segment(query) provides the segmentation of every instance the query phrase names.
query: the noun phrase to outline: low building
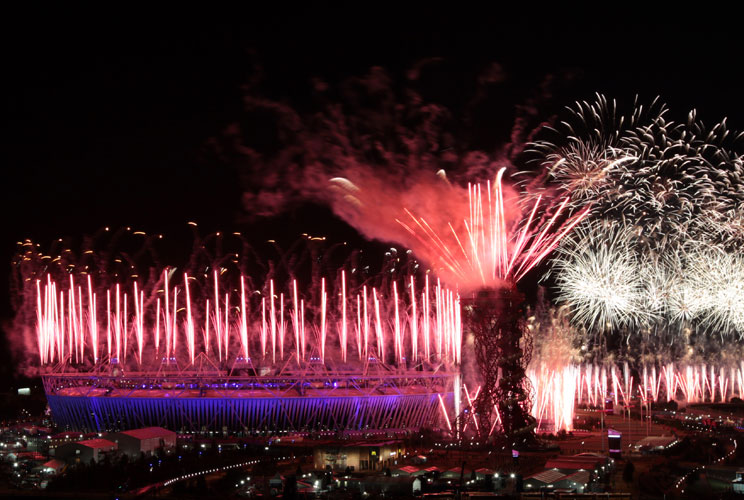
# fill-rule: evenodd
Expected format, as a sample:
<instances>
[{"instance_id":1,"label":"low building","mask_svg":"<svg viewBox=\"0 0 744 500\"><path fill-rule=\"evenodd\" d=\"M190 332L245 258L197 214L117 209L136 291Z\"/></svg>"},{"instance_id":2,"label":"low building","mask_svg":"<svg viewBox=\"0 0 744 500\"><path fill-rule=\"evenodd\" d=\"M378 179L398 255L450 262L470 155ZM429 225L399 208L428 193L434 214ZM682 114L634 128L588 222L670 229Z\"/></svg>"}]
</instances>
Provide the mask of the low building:
<instances>
[{"instance_id":1,"label":"low building","mask_svg":"<svg viewBox=\"0 0 744 500\"><path fill-rule=\"evenodd\" d=\"M399 459L405 452L402 443L398 441L387 441L375 443L351 443L341 446L332 446L328 445L316 447L313 452L313 462L316 469L344 470L349 468L355 471L361 471L382 470L386 468L394 469Z\"/></svg>"},{"instance_id":2,"label":"low building","mask_svg":"<svg viewBox=\"0 0 744 500\"><path fill-rule=\"evenodd\" d=\"M677 438L673 436L649 436L642 439L636 443L635 448L637 451L651 453L656 452L660 452L672 446L678 442Z\"/></svg>"},{"instance_id":3,"label":"low building","mask_svg":"<svg viewBox=\"0 0 744 500\"><path fill-rule=\"evenodd\" d=\"M63 471L66 465L62 460L56 459L51 459L42 465L44 473L56 475Z\"/></svg>"},{"instance_id":4,"label":"low building","mask_svg":"<svg viewBox=\"0 0 744 500\"><path fill-rule=\"evenodd\" d=\"M532 475L524 479L523 485L526 492L535 491L540 491L544 488L553 489L558 488L557 484L568 476L556 469L548 469Z\"/></svg>"},{"instance_id":5,"label":"low building","mask_svg":"<svg viewBox=\"0 0 744 500\"><path fill-rule=\"evenodd\" d=\"M559 456L547 461L545 465L545 469L556 469L565 474L570 474L576 471L584 470L591 471L598 475L603 475L609 471L610 466L606 457L592 455L590 454L582 454L573 456Z\"/></svg>"},{"instance_id":6,"label":"low building","mask_svg":"<svg viewBox=\"0 0 744 500\"><path fill-rule=\"evenodd\" d=\"M475 470L476 474L476 479L479 480L483 480L488 476L493 476L491 477L497 476L496 471L493 470L488 468L479 468Z\"/></svg>"},{"instance_id":7,"label":"low building","mask_svg":"<svg viewBox=\"0 0 744 500\"><path fill-rule=\"evenodd\" d=\"M148 427L146 428L136 429L112 433L107 434L106 439L117 444L118 450L130 456L135 457L142 453L146 455L154 455L159 448L168 449L173 449L176 445L176 433L167 429L160 427Z\"/></svg>"},{"instance_id":8,"label":"low building","mask_svg":"<svg viewBox=\"0 0 744 500\"><path fill-rule=\"evenodd\" d=\"M105 439L100 438L96 439L92 439L71 443L63 444L56 449L56 457L69 463L88 463L92 460L97 463L104 458L107 454L113 454L117 449L117 443Z\"/></svg>"},{"instance_id":9,"label":"low building","mask_svg":"<svg viewBox=\"0 0 744 500\"><path fill-rule=\"evenodd\" d=\"M395 469L393 469L392 474L394 476L414 476L418 474L416 473L421 473L421 468L411 465L406 466Z\"/></svg>"},{"instance_id":10,"label":"low building","mask_svg":"<svg viewBox=\"0 0 744 500\"><path fill-rule=\"evenodd\" d=\"M359 490L362 494L375 495L382 494L385 496L409 496L421 491L421 482L419 478L409 477L391 477L375 475L365 475L365 476L341 480L339 486L345 488Z\"/></svg>"},{"instance_id":11,"label":"low building","mask_svg":"<svg viewBox=\"0 0 744 500\"><path fill-rule=\"evenodd\" d=\"M585 470L581 470L565 476L554 484L555 488L560 489L572 490L576 493L583 494L587 488L591 480L591 473Z\"/></svg>"},{"instance_id":12,"label":"low building","mask_svg":"<svg viewBox=\"0 0 744 500\"><path fill-rule=\"evenodd\" d=\"M464 472L462 467L454 467L444 471L440 476L447 479L458 479L462 476L466 481L470 479L472 472L470 469L464 469Z\"/></svg>"},{"instance_id":13,"label":"low building","mask_svg":"<svg viewBox=\"0 0 744 500\"><path fill-rule=\"evenodd\" d=\"M56 448L65 444L76 442L84 439L85 437L82 432L64 432L53 435L50 435L48 439L49 441L49 445L48 452L50 456L56 456Z\"/></svg>"}]
</instances>

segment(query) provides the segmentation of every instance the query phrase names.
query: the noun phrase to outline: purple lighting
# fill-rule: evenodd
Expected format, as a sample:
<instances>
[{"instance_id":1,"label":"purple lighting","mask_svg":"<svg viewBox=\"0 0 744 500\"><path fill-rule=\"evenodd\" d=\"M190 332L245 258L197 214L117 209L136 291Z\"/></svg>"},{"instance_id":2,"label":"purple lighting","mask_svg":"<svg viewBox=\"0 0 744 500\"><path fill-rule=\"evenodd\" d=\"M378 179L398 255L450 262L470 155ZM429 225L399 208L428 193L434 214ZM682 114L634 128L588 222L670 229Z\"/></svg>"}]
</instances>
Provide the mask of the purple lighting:
<instances>
[{"instance_id":1,"label":"purple lighting","mask_svg":"<svg viewBox=\"0 0 744 500\"><path fill-rule=\"evenodd\" d=\"M449 374L400 374L336 375L306 374L294 376L285 375L270 377L224 377L168 373L124 376L81 374L65 374L45 375L43 379L50 407L57 423L64 428L91 431L102 431L141 426L158 425L185 432L200 432L206 429L248 433L283 433L290 432L402 430L437 424L439 395L451 402L453 398Z\"/></svg>"}]
</instances>

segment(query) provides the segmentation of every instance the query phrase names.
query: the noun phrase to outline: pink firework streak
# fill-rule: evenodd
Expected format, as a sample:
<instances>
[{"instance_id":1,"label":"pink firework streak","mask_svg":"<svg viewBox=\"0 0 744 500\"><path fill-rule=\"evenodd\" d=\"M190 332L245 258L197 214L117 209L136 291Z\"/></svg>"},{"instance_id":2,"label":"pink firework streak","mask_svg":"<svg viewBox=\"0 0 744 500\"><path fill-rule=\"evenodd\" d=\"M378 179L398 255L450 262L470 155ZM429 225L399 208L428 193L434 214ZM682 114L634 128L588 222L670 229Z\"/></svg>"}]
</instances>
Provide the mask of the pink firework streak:
<instances>
[{"instance_id":1,"label":"pink firework streak","mask_svg":"<svg viewBox=\"0 0 744 500\"><path fill-rule=\"evenodd\" d=\"M705 402L725 402L733 397L744 398L744 361L737 365L713 366L702 363L679 366L669 363L660 366L646 365L637 368L638 376L634 376L628 364L603 366L590 364L578 365L568 364L553 367L543 363L531 364L527 371L533 391L533 405L530 411L537 421L539 431L554 432L573 429L577 404L597 409L605 408L608 401L619 407L627 408L635 398L639 398L644 412L649 412L651 403L673 401L681 405ZM481 388L471 391L464 385L463 390L468 410L463 432L471 425L477 426L477 420L468 417L476 411L474 403ZM449 415L441 405L441 413L448 425L453 425ZM489 434L493 433L500 421L496 407L496 417Z\"/></svg>"},{"instance_id":2,"label":"pink firework streak","mask_svg":"<svg viewBox=\"0 0 744 500\"><path fill-rule=\"evenodd\" d=\"M511 217L505 207L505 199L502 181L505 168L501 168L493 184L468 184L468 213L457 226L449 221L444 228L438 228L425 217L417 215L406 208L407 220L396 219L426 250L426 255L436 255L436 264L459 285L465 287L492 286L502 281L517 282L554 250L562 238L589 214L588 207L560 222L564 216L569 202L568 197L562 199L550 216L545 212L538 218L542 195L538 196L521 227L510 221Z\"/></svg>"},{"instance_id":3,"label":"pink firework streak","mask_svg":"<svg viewBox=\"0 0 744 500\"><path fill-rule=\"evenodd\" d=\"M163 274L163 289L150 291L148 297L135 281L130 295L119 285L95 293L92 278L87 279L87 294L71 275L67 291L48 276L36 282L36 335L41 365L58 364L93 365L99 363L133 363L139 367L154 362L176 362L183 366L194 365L200 355L217 362L240 362L281 366L330 361L366 366L372 362L408 368L423 363L452 366L460 363L462 337L459 295L438 283L431 288L427 277L421 295L417 295L412 276L408 281L409 293L401 294L395 282L390 293L366 285L352 293L348 291L346 272L342 271L338 294L329 293L329 283L323 278L320 284L320 303L315 306L311 322L306 321L307 303L299 297L297 281L292 280L287 293L276 290L274 280L265 284L270 296L251 303L251 296L261 295L260 291L248 289L245 278L241 276L232 307L227 285L223 296L217 272L207 278L214 283L214 290L199 298L193 296L195 277L184 274L182 286L173 286L168 269ZM395 354L389 360L385 353ZM98 335L105 328L106 336ZM96 300L105 295L106 301Z\"/></svg>"}]
</instances>

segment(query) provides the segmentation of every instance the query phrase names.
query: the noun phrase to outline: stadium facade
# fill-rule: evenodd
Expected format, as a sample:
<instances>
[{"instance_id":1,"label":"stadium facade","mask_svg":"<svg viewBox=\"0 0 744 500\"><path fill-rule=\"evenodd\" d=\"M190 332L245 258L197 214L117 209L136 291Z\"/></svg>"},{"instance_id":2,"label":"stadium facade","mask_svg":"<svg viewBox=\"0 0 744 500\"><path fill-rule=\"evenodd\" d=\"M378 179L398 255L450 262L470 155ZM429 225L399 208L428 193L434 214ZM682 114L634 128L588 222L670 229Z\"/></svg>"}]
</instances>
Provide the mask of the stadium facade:
<instances>
[{"instance_id":1,"label":"stadium facade","mask_svg":"<svg viewBox=\"0 0 744 500\"><path fill-rule=\"evenodd\" d=\"M419 371L393 372L381 370L377 373L284 373L274 376L208 373L130 373L125 375L108 373L51 373L43 376L43 382L53 419L63 429L100 432L150 426L160 426L181 432L201 433L211 431L245 435L332 432L362 432L416 430L425 427L438 427L440 420L440 398L449 407L453 401L454 373Z\"/></svg>"}]
</instances>

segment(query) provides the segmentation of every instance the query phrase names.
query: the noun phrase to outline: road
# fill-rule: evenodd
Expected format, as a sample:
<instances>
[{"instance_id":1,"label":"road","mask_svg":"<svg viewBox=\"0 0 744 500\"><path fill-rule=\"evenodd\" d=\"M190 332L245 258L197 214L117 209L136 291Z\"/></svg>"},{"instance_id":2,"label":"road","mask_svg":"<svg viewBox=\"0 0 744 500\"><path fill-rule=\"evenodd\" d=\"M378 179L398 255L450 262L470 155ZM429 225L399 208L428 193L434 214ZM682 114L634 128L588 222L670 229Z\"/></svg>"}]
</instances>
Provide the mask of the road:
<instances>
[{"instance_id":1,"label":"road","mask_svg":"<svg viewBox=\"0 0 744 500\"><path fill-rule=\"evenodd\" d=\"M557 443L561 448L564 454L591 452L607 453L607 427L622 432L622 440L623 452L629 451L638 441L648 436L675 435L680 435L680 431L669 427L651 422L643 422L618 415L605 415L604 431L595 431L589 432L575 431L573 438L564 439ZM576 415L598 417L597 412L590 412L583 410L578 410Z\"/></svg>"}]
</instances>

